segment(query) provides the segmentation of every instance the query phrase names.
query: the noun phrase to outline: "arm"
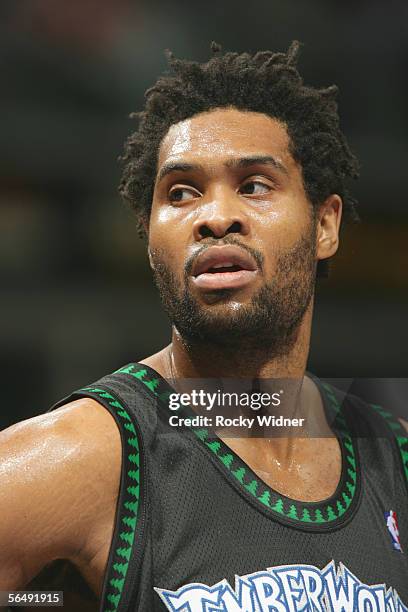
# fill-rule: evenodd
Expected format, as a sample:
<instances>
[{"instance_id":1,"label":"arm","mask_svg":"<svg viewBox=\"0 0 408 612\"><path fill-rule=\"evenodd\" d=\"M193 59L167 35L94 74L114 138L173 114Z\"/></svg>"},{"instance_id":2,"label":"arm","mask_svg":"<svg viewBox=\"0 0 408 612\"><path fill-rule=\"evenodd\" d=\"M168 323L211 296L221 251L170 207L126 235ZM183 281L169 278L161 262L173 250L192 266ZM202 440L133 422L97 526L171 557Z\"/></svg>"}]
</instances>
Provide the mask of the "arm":
<instances>
[{"instance_id":1,"label":"arm","mask_svg":"<svg viewBox=\"0 0 408 612\"><path fill-rule=\"evenodd\" d=\"M95 591L100 593L112 532L120 475L120 435L115 423L107 411L93 400L81 399L56 410L14 425L0 433L0 590L17 590L22 588L39 573L45 565L56 559L66 559L76 565Z\"/></svg>"}]
</instances>

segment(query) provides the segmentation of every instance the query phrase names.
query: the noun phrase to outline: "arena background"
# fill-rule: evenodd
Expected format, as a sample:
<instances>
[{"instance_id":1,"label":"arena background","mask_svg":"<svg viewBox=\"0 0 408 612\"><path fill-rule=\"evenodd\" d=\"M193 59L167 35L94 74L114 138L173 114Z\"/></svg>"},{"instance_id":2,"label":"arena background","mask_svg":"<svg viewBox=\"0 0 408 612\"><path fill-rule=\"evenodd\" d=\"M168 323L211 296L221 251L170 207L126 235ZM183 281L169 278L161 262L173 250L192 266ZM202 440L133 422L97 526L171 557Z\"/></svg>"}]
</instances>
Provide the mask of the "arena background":
<instances>
[{"instance_id":1,"label":"arena background","mask_svg":"<svg viewBox=\"0 0 408 612\"><path fill-rule=\"evenodd\" d=\"M342 126L362 163L362 177L355 189L364 223L346 232L329 280L323 281L318 288L309 369L322 377L407 378L408 337L407 314L408 299L407 128L408 3L404 2L312 0L308 2L279 0L194 2L194 8L183 2L133 2L129 0L21 0L14 2L3 0L0 10L1 64L1 191L0 226L1 322L0 327L1 427L46 410L56 400L124 364L157 351L170 339L170 328L151 281L144 244L136 235L133 218L116 193L120 172L117 161L124 139L134 127L127 114L142 107L144 91L166 67L163 51L166 47L185 58L207 60L210 40L218 41L228 50L285 50L294 37L305 43L299 65L307 83L319 86L339 84ZM408 392L407 379L392 382ZM402 409L408 394L397 392Z\"/></svg>"}]
</instances>

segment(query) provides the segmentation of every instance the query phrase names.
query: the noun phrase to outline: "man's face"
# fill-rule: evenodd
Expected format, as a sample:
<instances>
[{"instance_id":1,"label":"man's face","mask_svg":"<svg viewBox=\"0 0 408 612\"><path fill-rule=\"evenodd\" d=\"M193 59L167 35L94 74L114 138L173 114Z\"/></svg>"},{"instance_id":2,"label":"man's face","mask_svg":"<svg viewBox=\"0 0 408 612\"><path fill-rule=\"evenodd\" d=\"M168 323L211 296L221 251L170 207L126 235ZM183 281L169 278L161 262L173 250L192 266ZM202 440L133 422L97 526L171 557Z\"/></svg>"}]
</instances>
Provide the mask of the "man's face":
<instances>
[{"instance_id":1,"label":"man's face","mask_svg":"<svg viewBox=\"0 0 408 612\"><path fill-rule=\"evenodd\" d=\"M203 113L172 126L161 143L149 230L149 250L155 278L164 306L176 328L186 340L203 340L221 344L253 340L258 346L283 343L299 325L314 293L316 226L311 206L304 191L301 169L289 152L289 140L285 125L263 114L227 108Z\"/></svg>"}]
</instances>

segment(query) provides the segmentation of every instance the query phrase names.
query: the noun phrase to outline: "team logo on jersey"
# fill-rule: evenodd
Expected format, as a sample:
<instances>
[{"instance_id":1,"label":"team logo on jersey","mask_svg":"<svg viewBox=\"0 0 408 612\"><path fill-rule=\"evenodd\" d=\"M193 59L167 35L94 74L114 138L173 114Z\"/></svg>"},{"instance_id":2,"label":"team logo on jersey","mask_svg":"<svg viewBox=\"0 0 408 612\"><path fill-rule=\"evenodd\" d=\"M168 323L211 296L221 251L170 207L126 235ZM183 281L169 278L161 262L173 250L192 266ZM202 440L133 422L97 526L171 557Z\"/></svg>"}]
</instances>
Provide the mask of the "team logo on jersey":
<instances>
[{"instance_id":1,"label":"team logo on jersey","mask_svg":"<svg viewBox=\"0 0 408 612\"><path fill-rule=\"evenodd\" d=\"M169 611L176 612L352 612L358 611L383 612L408 612L408 608L403 604L395 590L383 584L371 585L364 584L341 563L337 569L333 560L321 570L311 565L288 565L269 568L265 571L260 571L240 577L235 576L235 589L231 587L226 579L212 586L200 583L191 583L174 591L158 588L154 588Z\"/></svg>"},{"instance_id":2,"label":"team logo on jersey","mask_svg":"<svg viewBox=\"0 0 408 612\"><path fill-rule=\"evenodd\" d=\"M384 514L386 521L387 528L390 534L393 548L398 551L402 552L402 549L400 541L398 525L397 516L395 511L391 510L389 512L385 512Z\"/></svg>"}]
</instances>

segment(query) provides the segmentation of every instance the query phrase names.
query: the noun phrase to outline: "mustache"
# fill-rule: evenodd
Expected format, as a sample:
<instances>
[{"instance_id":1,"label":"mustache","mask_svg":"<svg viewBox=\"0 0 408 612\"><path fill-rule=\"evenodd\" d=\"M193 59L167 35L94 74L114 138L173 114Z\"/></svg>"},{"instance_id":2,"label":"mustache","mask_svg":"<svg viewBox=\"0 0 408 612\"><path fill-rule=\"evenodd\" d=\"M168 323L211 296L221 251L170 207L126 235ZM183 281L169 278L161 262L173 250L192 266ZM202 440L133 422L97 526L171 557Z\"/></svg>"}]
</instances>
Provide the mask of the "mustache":
<instances>
[{"instance_id":1,"label":"mustache","mask_svg":"<svg viewBox=\"0 0 408 612\"><path fill-rule=\"evenodd\" d=\"M264 256L261 252L246 245L233 237L227 237L221 239L208 239L205 244L204 244L188 258L185 264L184 271L187 276L191 275L194 264L195 261L200 254L211 246L219 246L234 245L241 248L249 253L255 260L261 272L263 269Z\"/></svg>"}]
</instances>

